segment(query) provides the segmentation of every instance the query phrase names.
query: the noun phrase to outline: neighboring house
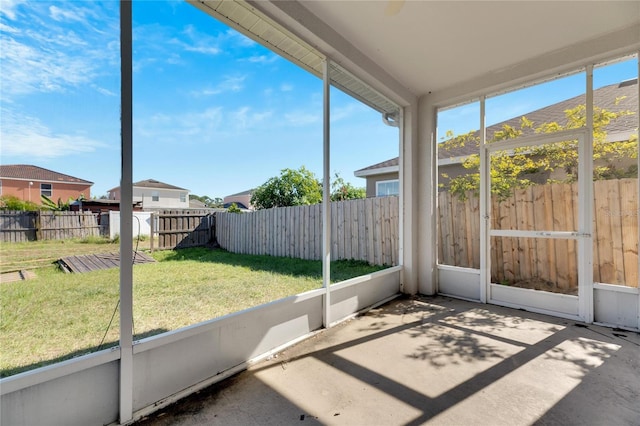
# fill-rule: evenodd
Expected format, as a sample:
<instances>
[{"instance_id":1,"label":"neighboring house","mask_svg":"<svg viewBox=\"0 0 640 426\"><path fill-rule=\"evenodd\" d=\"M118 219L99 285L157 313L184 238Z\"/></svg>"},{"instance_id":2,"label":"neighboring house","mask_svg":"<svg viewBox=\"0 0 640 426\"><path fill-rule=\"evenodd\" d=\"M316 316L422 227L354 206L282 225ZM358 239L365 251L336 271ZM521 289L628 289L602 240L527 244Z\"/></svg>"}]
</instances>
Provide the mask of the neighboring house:
<instances>
[{"instance_id":1,"label":"neighboring house","mask_svg":"<svg viewBox=\"0 0 640 426\"><path fill-rule=\"evenodd\" d=\"M223 208L229 208L234 202L239 209L255 210L250 202L254 189L249 190L234 194L224 197L223 202Z\"/></svg>"},{"instance_id":2,"label":"neighboring house","mask_svg":"<svg viewBox=\"0 0 640 426\"><path fill-rule=\"evenodd\" d=\"M66 202L70 199L78 199L81 195L85 198L91 198L90 190L93 182L85 180L61 173L31 165L18 164L16 165L0 165L0 195L6 196L11 195L25 201L30 201L37 204L42 204L41 199L41 195L45 195L55 202L59 200Z\"/></svg>"},{"instance_id":3,"label":"neighboring house","mask_svg":"<svg viewBox=\"0 0 640 426\"><path fill-rule=\"evenodd\" d=\"M638 79L633 79L594 90L594 104L610 111L618 111L629 110L635 114L620 117L606 127L608 141L615 142L629 140L630 136L638 133ZM399 194L399 159L397 157L355 171L354 176L366 178L366 189L367 197L394 195ZM585 96L581 95L510 119L487 127L487 140L491 139L496 132L502 130L505 124L519 129L522 115L533 122L535 126L545 123L557 122L563 125L566 121L565 111L585 103ZM440 143L438 151L438 178L441 183L445 180L440 174L445 173L451 178L468 173L462 164L470 155L479 153L478 143L470 143L463 146L449 149L443 149L444 143ZM529 133L533 133L533 129L529 129ZM474 132L474 136L478 136L478 132Z\"/></svg>"},{"instance_id":4,"label":"neighboring house","mask_svg":"<svg viewBox=\"0 0 640 426\"><path fill-rule=\"evenodd\" d=\"M171 209L189 209L189 190L151 179L133 183L133 203L138 202L142 204L142 210L148 210ZM116 187L108 191L108 199L113 200L120 200L121 194L120 187Z\"/></svg>"}]
</instances>

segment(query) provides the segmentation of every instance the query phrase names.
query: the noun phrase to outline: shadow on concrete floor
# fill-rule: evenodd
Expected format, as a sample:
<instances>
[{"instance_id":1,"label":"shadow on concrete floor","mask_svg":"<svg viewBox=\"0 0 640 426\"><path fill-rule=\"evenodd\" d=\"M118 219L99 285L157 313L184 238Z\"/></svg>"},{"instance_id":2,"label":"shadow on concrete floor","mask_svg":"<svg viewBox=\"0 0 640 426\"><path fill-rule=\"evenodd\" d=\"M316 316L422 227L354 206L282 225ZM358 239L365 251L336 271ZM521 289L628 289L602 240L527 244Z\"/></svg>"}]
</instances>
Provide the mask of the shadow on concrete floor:
<instances>
[{"instance_id":1,"label":"shadow on concrete floor","mask_svg":"<svg viewBox=\"0 0 640 426\"><path fill-rule=\"evenodd\" d=\"M137 422L138 426L183 425L409 425L432 424L455 425L640 425L640 335L491 305L485 305L442 297L416 297L396 300L308 339L229 379L205 389Z\"/></svg>"}]
</instances>

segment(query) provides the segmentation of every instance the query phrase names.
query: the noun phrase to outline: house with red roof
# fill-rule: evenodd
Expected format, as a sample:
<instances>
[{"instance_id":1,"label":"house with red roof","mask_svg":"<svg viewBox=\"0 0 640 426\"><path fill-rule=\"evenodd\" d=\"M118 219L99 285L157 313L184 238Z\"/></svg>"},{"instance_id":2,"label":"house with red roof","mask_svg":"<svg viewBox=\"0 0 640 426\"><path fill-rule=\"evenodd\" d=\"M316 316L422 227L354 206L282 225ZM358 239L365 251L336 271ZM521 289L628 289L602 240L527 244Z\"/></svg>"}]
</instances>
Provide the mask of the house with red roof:
<instances>
[{"instance_id":1,"label":"house with red roof","mask_svg":"<svg viewBox=\"0 0 640 426\"><path fill-rule=\"evenodd\" d=\"M0 165L0 196L14 196L22 200L42 204L41 194L55 201L60 200L65 202L70 199L76 199L82 196L87 199L91 197L90 190L93 182L33 165L17 164L13 165Z\"/></svg>"}]
</instances>

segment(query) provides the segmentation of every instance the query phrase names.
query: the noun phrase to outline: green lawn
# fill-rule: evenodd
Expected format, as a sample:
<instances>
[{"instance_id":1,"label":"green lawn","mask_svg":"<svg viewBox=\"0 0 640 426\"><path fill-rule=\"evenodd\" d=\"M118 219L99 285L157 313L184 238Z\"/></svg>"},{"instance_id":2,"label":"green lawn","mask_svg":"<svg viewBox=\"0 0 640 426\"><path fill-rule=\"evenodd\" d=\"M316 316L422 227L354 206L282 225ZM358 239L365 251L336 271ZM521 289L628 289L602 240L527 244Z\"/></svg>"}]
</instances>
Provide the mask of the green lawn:
<instances>
[{"instance_id":1,"label":"green lawn","mask_svg":"<svg viewBox=\"0 0 640 426\"><path fill-rule=\"evenodd\" d=\"M195 248L176 251L154 252L153 257L159 262L134 266L134 335L138 338L173 330L322 286L321 262L286 258L232 254L222 250ZM118 304L119 270L115 269L81 274L66 274L52 267L35 269L37 277L31 280L0 284L1 307L0 342L1 354L0 373L3 377L114 345L118 338L119 318L116 314L109 329L109 324ZM352 261L332 262L332 283L378 270L383 268ZM3 246L0 253L4 255L7 248Z\"/></svg>"},{"instance_id":2,"label":"green lawn","mask_svg":"<svg viewBox=\"0 0 640 426\"><path fill-rule=\"evenodd\" d=\"M31 269L49 266L58 259L63 257L93 253L119 252L119 242L96 237L82 240L54 240L38 241L18 243L0 243L0 272L14 271L24 269ZM148 237L140 241L134 240L134 246L141 250L149 249L150 245L150 241Z\"/></svg>"}]
</instances>

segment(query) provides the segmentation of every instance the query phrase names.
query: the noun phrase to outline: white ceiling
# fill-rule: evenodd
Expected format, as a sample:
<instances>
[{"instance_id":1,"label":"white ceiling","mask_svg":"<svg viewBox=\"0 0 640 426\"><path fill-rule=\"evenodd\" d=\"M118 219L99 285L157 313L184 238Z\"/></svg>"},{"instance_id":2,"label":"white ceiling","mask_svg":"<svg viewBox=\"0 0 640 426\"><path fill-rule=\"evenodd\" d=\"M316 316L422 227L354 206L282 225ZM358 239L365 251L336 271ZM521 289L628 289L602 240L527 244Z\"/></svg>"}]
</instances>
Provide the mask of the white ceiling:
<instances>
[{"instance_id":1,"label":"white ceiling","mask_svg":"<svg viewBox=\"0 0 640 426\"><path fill-rule=\"evenodd\" d=\"M411 93L419 95L455 87L484 75L495 74L522 64L535 62L535 58L561 51L571 56L571 47L580 43L583 47L592 41L597 48L599 39L613 33L624 34L622 44L629 46L640 46L640 1L433 1L387 0L332 1L302 0L300 4L383 70ZM293 17L301 27L311 27L312 21L299 13ZM281 10L291 6L282 5Z\"/></svg>"}]
</instances>

